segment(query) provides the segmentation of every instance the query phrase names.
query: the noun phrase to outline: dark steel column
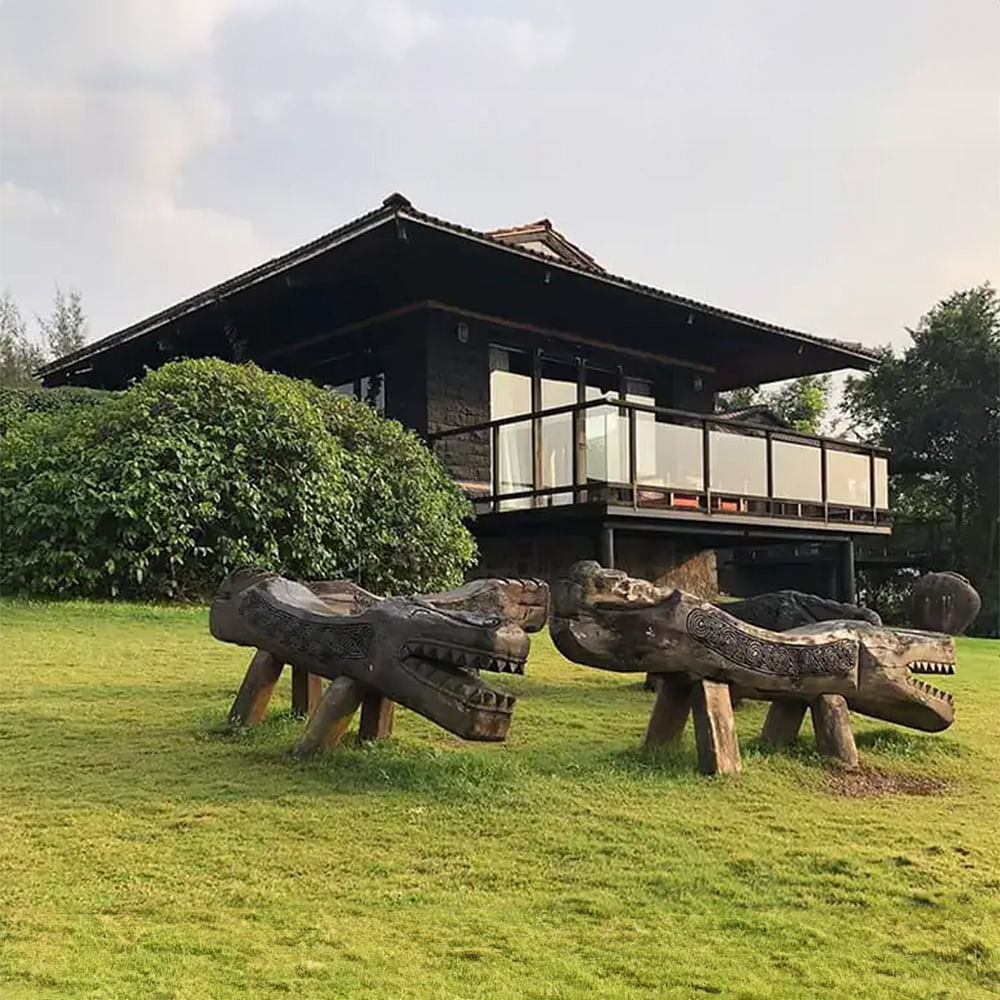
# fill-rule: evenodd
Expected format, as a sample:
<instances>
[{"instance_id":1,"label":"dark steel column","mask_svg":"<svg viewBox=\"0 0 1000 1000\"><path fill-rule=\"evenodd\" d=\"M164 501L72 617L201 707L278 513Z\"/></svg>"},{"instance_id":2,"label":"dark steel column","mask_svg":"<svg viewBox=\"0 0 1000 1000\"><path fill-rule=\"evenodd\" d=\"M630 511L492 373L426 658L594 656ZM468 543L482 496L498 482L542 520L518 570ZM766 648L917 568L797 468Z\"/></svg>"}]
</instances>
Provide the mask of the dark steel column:
<instances>
[{"instance_id":1,"label":"dark steel column","mask_svg":"<svg viewBox=\"0 0 1000 1000\"><path fill-rule=\"evenodd\" d=\"M610 569L615 568L614 530L610 525L602 525L600 534L599 557L599 561L603 567Z\"/></svg>"},{"instance_id":2,"label":"dark steel column","mask_svg":"<svg viewBox=\"0 0 1000 1000\"><path fill-rule=\"evenodd\" d=\"M851 538L839 543L839 564L840 600L845 603L856 604L857 600L856 592L854 543Z\"/></svg>"}]
</instances>

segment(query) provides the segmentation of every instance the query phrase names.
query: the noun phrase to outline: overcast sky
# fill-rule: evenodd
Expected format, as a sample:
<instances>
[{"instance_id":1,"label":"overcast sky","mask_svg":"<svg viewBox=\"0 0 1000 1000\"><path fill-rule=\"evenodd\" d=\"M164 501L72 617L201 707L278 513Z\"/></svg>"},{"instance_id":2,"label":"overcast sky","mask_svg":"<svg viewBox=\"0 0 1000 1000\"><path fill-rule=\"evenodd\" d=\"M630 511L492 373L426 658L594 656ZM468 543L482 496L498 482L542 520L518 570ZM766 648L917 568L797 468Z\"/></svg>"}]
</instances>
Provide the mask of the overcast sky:
<instances>
[{"instance_id":1,"label":"overcast sky","mask_svg":"<svg viewBox=\"0 0 1000 1000\"><path fill-rule=\"evenodd\" d=\"M873 344L906 341L902 330L952 289L1000 278L1000 7L996 0L652 0L648 2L384 0L0 0L2 282L28 315L48 310L56 283L81 289L93 340L355 217L399 189L420 209L480 229L546 217L611 270L674 292L818 334Z\"/></svg>"}]
</instances>

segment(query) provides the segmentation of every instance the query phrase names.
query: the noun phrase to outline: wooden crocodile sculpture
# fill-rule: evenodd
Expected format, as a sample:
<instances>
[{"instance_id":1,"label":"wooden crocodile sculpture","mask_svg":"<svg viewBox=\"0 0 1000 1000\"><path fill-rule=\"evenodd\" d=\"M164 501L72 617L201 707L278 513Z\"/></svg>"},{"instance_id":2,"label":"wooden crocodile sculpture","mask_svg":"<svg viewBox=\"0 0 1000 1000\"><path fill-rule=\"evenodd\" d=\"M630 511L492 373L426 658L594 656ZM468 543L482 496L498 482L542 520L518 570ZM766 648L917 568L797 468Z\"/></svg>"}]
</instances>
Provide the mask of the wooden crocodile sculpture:
<instances>
[{"instance_id":1,"label":"wooden crocodile sculpture","mask_svg":"<svg viewBox=\"0 0 1000 1000\"><path fill-rule=\"evenodd\" d=\"M231 710L230 720L250 725L262 719L284 664L290 664L313 690L310 724L294 752L301 756L339 743L359 706L363 705L361 737L382 738L391 731L393 704L400 703L466 740L503 741L511 721L516 698L484 683L479 671L523 673L529 647L528 633L544 628L548 606L548 585L536 580L478 580L452 591L420 597L381 598L348 581L325 581L301 584L264 570L246 567L230 575L222 584L210 609L210 629L216 639L257 648ZM331 682L321 698L319 688L323 677Z\"/></svg>"},{"instance_id":2,"label":"wooden crocodile sculpture","mask_svg":"<svg viewBox=\"0 0 1000 1000\"><path fill-rule=\"evenodd\" d=\"M955 664L954 640L943 634L886 628L862 621L824 621L780 632L755 627L681 591L657 586L590 562L580 562L552 586L550 629L556 647L573 662L606 670L660 675L659 689L646 735L647 746L659 746L678 738L693 709L700 770L711 773L740 770L740 757L733 719L730 686L738 687L742 696L772 702L762 734L771 745L786 745L795 739L807 708L811 709L819 750L851 767L858 761L848 710L920 730L941 731L955 719L952 695L914 678L914 674L954 674Z\"/></svg>"}]
</instances>

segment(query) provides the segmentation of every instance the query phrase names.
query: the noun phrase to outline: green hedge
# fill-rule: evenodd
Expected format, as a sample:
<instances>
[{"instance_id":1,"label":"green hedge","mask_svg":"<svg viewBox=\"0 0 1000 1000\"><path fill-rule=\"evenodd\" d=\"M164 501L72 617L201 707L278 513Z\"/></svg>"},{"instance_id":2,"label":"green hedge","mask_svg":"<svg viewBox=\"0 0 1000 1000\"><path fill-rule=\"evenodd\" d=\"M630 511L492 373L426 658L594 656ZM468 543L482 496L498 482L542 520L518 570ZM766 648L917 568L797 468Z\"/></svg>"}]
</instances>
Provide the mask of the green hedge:
<instances>
[{"instance_id":1,"label":"green hedge","mask_svg":"<svg viewBox=\"0 0 1000 1000\"><path fill-rule=\"evenodd\" d=\"M6 592L163 599L206 597L230 569L253 562L299 578L350 577L379 592L426 591L455 584L476 554L464 522L470 506L436 460L413 433L380 418L365 404L329 394L310 383L212 359L167 363L131 388L90 407L58 410L15 421L0 442L0 586Z\"/></svg>"},{"instance_id":2,"label":"green hedge","mask_svg":"<svg viewBox=\"0 0 1000 1000\"><path fill-rule=\"evenodd\" d=\"M110 391L81 387L65 386L52 388L32 387L0 387L0 434L5 433L8 428L28 414L39 412L48 412L84 406L93 406L106 400L116 394Z\"/></svg>"}]
</instances>

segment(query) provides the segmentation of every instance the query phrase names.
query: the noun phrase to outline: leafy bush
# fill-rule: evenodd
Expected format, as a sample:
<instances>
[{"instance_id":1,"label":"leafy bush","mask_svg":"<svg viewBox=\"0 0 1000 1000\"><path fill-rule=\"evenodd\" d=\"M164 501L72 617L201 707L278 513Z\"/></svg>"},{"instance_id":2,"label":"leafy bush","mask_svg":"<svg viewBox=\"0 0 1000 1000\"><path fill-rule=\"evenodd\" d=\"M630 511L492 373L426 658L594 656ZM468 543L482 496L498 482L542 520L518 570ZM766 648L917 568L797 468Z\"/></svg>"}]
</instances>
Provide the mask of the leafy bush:
<instances>
[{"instance_id":1,"label":"leafy bush","mask_svg":"<svg viewBox=\"0 0 1000 1000\"><path fill-rule=\"evenodd\" d=\"M0 386L0 434L4 433L15 423L29 413L53 411L84 406L93 406L106 400L116 394L109 391L82 387L66 386L53 388Z\"/></svg>"},{"instance_id":2,"label":"leafy bush","mask_svg":"<svg viewBox=\"0 0 1000 1000\"><path fill-rule=\"evenodd\" d=\"M129 390L90 408L34 415L15 422L3 439L0 457L0 584L6 592L156 598L196 597L211 593L225 573L242 564L260 563L301 579L348 576L375 590L424 590L453 584L474 556L474 545L462 522L469 505L414 434L378 417L361 402L330 397L313 384L215 360L173 362L151 373Z\"/></svg>"},{"instance_id":3,"label":"leafy bush","mask_svg":"<svg viewBox=\"0 0 1000 1000\"><path fill-rule=\"evenodd\" d=\"M357 527L350 541L353 560L349 568L351 577L378 593L426 592L459 583L464 570L476 560L476 547L463 521L471 515L471 506L439 462L414 433L395 421L384 420L367 404L308 385L310 396L323 413L327 428L342 447L343 470L350 500L349 523Z\"/></svg>"}]
</instances>

